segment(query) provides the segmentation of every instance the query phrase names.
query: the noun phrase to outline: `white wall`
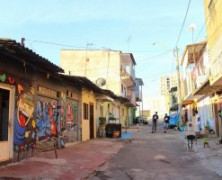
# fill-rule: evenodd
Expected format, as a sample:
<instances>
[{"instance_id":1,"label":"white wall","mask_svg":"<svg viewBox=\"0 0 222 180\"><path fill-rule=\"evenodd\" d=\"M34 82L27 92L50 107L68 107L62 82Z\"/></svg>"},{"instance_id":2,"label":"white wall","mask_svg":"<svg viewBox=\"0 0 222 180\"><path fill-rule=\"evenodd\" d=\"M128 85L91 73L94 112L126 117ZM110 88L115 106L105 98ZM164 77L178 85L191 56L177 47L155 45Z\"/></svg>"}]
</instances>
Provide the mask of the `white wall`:
<instances>
[{"instance_id":1,"label":"white wall","mask_svg":"<svg viewBox=\"0 0 222 180\"><path fill-rule=\"evenodd\" d=\"M120 66L120 52L116 51L112 51L92 50L61 50L60 56L60 60L61 66L65 71L66 74L69 74L79 76L85 76L93 82L95 83L98 78L104 78L106 81L106 85L100 88L108 89L112 91L117 95L121 95L121 87Z\"/></svg>"}]
</instances>

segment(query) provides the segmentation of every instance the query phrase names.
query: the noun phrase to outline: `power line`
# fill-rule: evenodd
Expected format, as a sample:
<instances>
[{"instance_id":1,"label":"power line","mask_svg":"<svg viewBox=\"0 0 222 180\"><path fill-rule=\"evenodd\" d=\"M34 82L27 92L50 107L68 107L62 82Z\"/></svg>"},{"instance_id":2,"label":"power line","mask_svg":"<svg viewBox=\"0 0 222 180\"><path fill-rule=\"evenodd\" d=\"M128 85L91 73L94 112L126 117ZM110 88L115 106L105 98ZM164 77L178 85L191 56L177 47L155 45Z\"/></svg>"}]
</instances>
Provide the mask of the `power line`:
<instances>
[{"instance_id":1,"label":"power line","mask_svg":"<svg viewBox=\"0 0 222 180\"><path fill-rule=\"evenodd\" d=\"M71 45L63 44L52 42L37 40L35 40L25 39L31 42L32 43L37 43L48 44L58 46L68 47L77 48L84 49L87 47L80 47Z\"/></svg>"},{"instance_id":2,"label":"power line","mask_svg":"<svg viewBox=\"0 0 222 180\"><path fill-rule=\"evenodd\" d=\"M142 65L147 65L148 63L148 65L152 63L153 65L154 62L153 61L151 62L148 60L153 60L154 59L162 56L170 53L171 52L173 51L171 50L169 50L165 52L151 57L145 58L143 59L147 60L142 63L138 64L138 67L136 67L137 69L146 68ZM155 63L157 61L156 59ZM158 59L161 60L163 59Z\"/></svg>"},{"instance_id":3,"label":"power line","mask_svg":"<svg viewBox=\"0 0 222 180\"><path fill-rule=\"evenodd\" d=\"M191 1L192 0L189 0L188 6L186 12L183 22L181 28L179 35L177 40L175 48L176 47L177 47L182 33L185 23L188 13L190 7Z\"/></svg>"}]
</instances>

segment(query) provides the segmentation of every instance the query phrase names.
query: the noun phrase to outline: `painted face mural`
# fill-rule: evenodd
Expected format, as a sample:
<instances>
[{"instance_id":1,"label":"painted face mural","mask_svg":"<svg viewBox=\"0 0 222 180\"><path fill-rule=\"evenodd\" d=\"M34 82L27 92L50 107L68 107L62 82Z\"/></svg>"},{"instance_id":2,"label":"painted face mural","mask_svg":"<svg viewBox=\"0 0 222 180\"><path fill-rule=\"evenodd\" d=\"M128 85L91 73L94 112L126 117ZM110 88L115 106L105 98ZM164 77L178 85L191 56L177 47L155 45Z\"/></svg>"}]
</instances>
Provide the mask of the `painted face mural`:
<instances>
[{"instance_id":1,"label":"painted face mural","mask_svg":"<svg viewBox=\"0 0 222 180\"><path fill-rule=\"evenodd\" d=\"M36 131L35 122L32 116L34 111L34 92L33 88L30 88L29 92L19 91L19 99L17 104L17 108L15 111L15 119L14 138L14 144L18 145L22 145L26 144L35 143L35 139Z\"/></svg>"},{"instance_id":2,"label":"painted face mural","mask_svg":"<svg viewBox=\"0 0 222 180\"><path fill-rule=\"evenodd\" d=\"M28 124L31 117L33 113L34 109L33 95L30 93L26 93L28 94L24 94L20 96L18 103L17 118L19 123L21 127L24 127L28 125L26 124Z\"/></svg>"}]
</instances>

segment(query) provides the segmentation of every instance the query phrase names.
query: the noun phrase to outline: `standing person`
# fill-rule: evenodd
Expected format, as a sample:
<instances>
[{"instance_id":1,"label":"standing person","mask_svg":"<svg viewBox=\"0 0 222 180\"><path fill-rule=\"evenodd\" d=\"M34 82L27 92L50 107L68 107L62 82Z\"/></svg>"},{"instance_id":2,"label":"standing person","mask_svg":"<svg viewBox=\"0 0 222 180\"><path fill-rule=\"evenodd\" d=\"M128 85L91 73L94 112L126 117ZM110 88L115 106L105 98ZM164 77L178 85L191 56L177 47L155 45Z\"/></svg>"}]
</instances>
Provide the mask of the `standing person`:
<instances>
[{"instance_id":1,"label":"standing person","mask_svg":"<svg viewBox=\"0 0 222 180\"><path fill-rule=\"evenodd\" d=\"M197 110L196 109L195 116L195 132L197 137L201 136L200 135L200 133L201 125L200 116Z\"/></svg>"},{"instance_id":2,"label":"standing person","mask_svg":"<svg viewBox=\"0 0 222 180\"><path fill-rule=\"evenodd\" d=\"M164 133L166 133L168 128L170 118L167 114L167 112L164 117Z\"/></svg>"},{"instance_id":3,"label":"standing person","mask_svg":"<svg viewBox=\"0 0 222 180\"><path fill-rule=\"evenodd\" d=\"M157 122L158 118L159 120L158 114L156 111L154 115L153 114L152 123L152 133L156 132Z\"/></svg>"}]
</instances>

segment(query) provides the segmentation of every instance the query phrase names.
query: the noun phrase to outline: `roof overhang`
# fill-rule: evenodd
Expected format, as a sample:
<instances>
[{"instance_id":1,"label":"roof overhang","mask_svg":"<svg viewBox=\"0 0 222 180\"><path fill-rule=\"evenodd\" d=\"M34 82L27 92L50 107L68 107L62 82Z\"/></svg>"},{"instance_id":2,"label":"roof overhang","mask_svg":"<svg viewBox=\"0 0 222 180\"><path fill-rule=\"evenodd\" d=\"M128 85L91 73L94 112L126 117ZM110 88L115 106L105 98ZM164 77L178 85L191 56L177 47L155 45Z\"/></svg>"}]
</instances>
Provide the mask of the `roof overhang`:
<instances>
[{"instance_id":1,"label":"roof overhang","mask_svg":"<svg viewBox=\"0 0 222 180\"><path fill-rule=\"evenodd\" d=\"M204 95L195 95L191 94L187 96L184 100L185 101L190 102L188 101L193 101L201 99L206 96Z\"/></svg>"},{"instance_id":2,"label":"roof overhang","mask_svg":"<svg viewBox=\"0 0 222 180\"><path fill-rule=\"evenodd\" d=\"M21 63L39 70L41 71L48 72L55 75L57 73L61 73L65 71L60 67L54 64L47 59L34 52L28 48L21 44L16 42L16 41L9 39L4 39L0 38L0 55L14 60Z\"/></svg>"},{"instance_id":3,"label":"roof overhang","mask_svg":"<svg viewBox=\"0 0 222 180\"><path fill-rule=\"evenodd\" d=\"M182 105L186 105L184 106L191 104L195 103L194 102L194 100L186 100L184 101L183 101Z\"/></svg>"},{"instance_id":4,"label":"roof overhang","mask_svg":"<svg viewBox=\"0 0 222 180\"><path fill-rule=\"evenodd\" d=\"M96 100L100 100L104 102L113 102L114 100L114 99L106 95L102 94L103 95L98 95L96 98Z\"/></svg>"},{"instance_id":5,"label":"roof overhang","mask_svg":"<svg viewBox=\"0 0 222 180\"><path fill-rule=\"evenodd\" d=\"M207 42L205 41L197 43L194 44L191 44L187 45L182 55L181 64L182 66L185 58L185 56L188 52L188 64L193 63L194 63L195 59L194 61L194 58L197 60L201 57L202 51L205 46L206 46Z\"/></svg>"},{"instance_id":6,"label":"roof overhang","mask_svg":"<svg viewBox=\"0 0 222 180\"><path fill-rule=\"evenodd\" d=\"M124 105L128 107L136 107L136 104L131 103L133 102L127 101L129 102L125 102Z\"/></svg>"},{"instance_id":7,"label":"roof overhang","mask_svg":"<svg viewBox=\"0 0 222 180\"><path fill-rule=\"evenodd\" d=\"M194 91L193 95L206 95L204 96L208 95L211 95L215 93L222 92L222 85L216 85L212 86L211 87L210 82L208 78L203 84L201 87Z\"/></svg>"}]
</instances>

